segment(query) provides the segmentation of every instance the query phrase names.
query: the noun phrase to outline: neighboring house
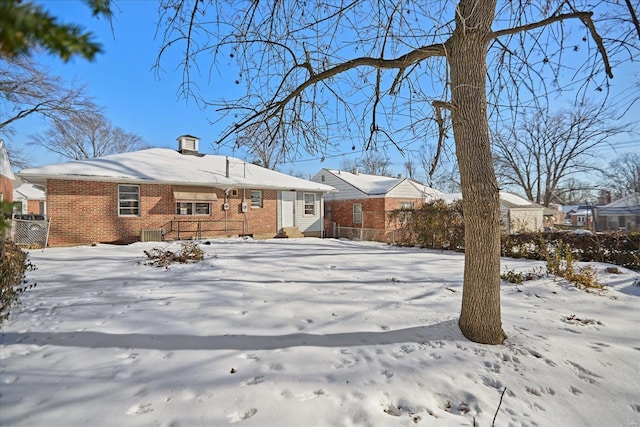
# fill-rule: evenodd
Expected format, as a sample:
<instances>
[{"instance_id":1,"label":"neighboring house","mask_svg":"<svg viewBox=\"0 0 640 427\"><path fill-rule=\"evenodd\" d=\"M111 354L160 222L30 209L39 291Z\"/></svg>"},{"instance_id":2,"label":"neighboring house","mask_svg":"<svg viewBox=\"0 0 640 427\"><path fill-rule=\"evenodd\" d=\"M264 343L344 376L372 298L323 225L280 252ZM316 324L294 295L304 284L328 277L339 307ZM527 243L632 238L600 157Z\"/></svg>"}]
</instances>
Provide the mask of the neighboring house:
<instances>
[{"instance_id":1,"label":"neighboring house","mask_svg":"<svg viewBox=\"0 0 640 427\"><path fill-rule=\"evenodd\" d=\"M568 206L564 207L566 212L566 216L565 225L571 225L569 226L591 229L593 228L594 210L595 206L589 205L576 205L574 206Z\"/></svg>"},{"instance_id":2,"label":"neighboring house","mask_svg":"<svg viewBox=\"0 0 640 427\"><path fill-rule=\"evenodd\" d=\"M635 193L610 203L604 206L601 206L596 209L596 223L597 231L623 230L625 231L640 230L640 193Z\"/></svg>"},{"instance_id":3,"label":"neighboring house","mask_svg":"<svg viewBox=\"0 0 640 427\"><path fill-rule=\"evenodd\" d=\"M545 225L545 207L515 194L502 191L499 193L500 201L500 213L504 231L509 234L524 232L532 232L541 231ZM461 193L446 194L442 199L449 203L455 200L460 200L462 197Z\"/></svg>"},{"instance_id":4,"label":"neighboring house","mask_svg":"<svg viewBox=\"0 0 640 427\"><path fill-rule=\"evenodd\" d=\"M42 186L46 191L46 212L50 221L49 246L96 243L126 243L142 240L158 240L162 237L168 240L241 235L252 235L256 237L272 237L286 235L298 230L306 236L321 236L323 232L323 195L334 190L332 187L290 176L230 157L199 154L198 149L199 139L188 134L178 138L179 150L155 148L22 170L18 175L30 183Z\"/></svg>"},{"instance_id":5,"label":"neighboring house","mask_svg":"<svg viewBox=\"0 0 640 427\"><path fill-rule=\"evenodd\" d=\"M11 202L13 201L13 188L15 177L11 165L4 141L0 138L0 201Z\"/></svg>"},{"instance_id":6,"label":"neighboring house","mask_svg":"<svg viewBox=\"0 0 640 427\"><path fill-rule=\"evenodd\" d=\"M29 183L24 183L13 190L13 195L14 213L19 214L29 214L46 215L46 194L43 187Z\"/></svg>"},{"instance_id":7,"label":"neighboring house","mask_svg":"<svg viewBox=\"0 0 640 427\"><path fill-rule=\"evenodd\" d=\"M337 170L323 169L310 179L318 183L329 185L339 191L327 195L325 202L325 219L328 227L335 226L377 230L375 236L371 236L371 240L388 240L387 233L392 231L388 216L389 212L399 209L410 209L417 208L427 201L439 198L443 194L414 180L399 176L395 178L375 175L355 173ZM328 235L332 235L332 229L327 228Z\"/></svg>"}]
</instances>

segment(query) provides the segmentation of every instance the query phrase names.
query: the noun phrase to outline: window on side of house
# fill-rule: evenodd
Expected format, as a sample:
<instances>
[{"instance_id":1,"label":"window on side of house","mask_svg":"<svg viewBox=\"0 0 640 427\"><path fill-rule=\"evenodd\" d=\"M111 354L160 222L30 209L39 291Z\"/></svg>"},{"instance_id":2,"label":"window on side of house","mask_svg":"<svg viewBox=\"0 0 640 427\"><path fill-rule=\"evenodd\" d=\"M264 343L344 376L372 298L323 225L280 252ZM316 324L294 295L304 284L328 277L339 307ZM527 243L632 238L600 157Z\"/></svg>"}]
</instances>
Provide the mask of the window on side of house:
<instances>
[{"instance_id":1,"label":"window on side of house","mask_svg":"<svg viewBox=\"0 0 640 427\"><path fill-rule=\"evenodd\" d=\"M356 224L362 224L362 205L358 203L359 204L353 204L353 223Z\"/></svg>"},{"instance_id":2,"label":"window on side of house","mask_svg":"<svg viewBox=\"0 0 640 427\"><path fill-rule=\"evenodd\" d=\"M262 208L263 206L263 197L262 190L251 190L251 207L254 208Z\"/></svg>"},{"instance_id":3,"label":"window on side of house","mask_svg":"<svg viewBox=\"0 0 640 427\"><path fill-rule=\"evenodd\" d=\"M315 216L315 196L317 196L313 193L304 193L304 215L307 216Z\"/></svg>"},{"instance_id":4,"label":"window on side of house","mask_svg":"<svg viewBox=\"0 0 640 427\"><path fill-rule=\"evenodd\" d=\"M118 216L140 216L140 187L137 185L118 185Z\"/></svg>"},{"instance_id":5,"label":"window on side of house","mask_svg":"<svg viewBox=\"0 0 640 427\"><path fill-rule=\"evenodd\" d=\"M188 216L192 215L201 216L206 216L210 215L211 209L211 204L206 202L176 202L176 215L181 215Z\"/></svg>"},{"instance_id":6,"label":"window on side of house","mask_svg":"<svg viewBox=\"0 0 640 427\"><path fill-rule=\"evenodd\" d=\"M402 210L413 210L414 208L414 203L412 202L400 202L399 208Z\"/></svg>"},{"instance_id":7,"label":"window on side of house","mask_svg":"<svg viewBox=\"0 0 640 427\"><path fill-rule=\"evenodd\" d=\"M329 204L325 204L324 207L324 214L327 221L332 221L332 212L331 205Z\"/></svg>"}]
</instances>

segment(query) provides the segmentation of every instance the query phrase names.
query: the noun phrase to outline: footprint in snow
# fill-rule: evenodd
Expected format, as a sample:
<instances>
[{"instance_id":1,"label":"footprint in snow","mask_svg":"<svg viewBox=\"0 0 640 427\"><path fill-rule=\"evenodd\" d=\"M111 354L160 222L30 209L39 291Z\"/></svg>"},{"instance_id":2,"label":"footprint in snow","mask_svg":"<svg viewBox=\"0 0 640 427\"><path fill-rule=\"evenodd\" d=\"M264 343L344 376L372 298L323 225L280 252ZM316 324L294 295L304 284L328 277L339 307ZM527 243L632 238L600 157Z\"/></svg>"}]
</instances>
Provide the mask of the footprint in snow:
<instances>
[{"instance_id":1,"label":"footprint in snow","mask_svg":"<svg viewBox=\"0 0 640 427\"><path fill-rule=\"evenodd\" d=\"M153 409L151 403L141 403L130 408L127 412L128 415L140 415L148 413L153 411Z\"/></svg>"},{"instance_id":2,"label":"footprint in snow","mask_svg":"<svg viewBox=\"0 0 640 427\"><path fill-rule=\"evenodd\" d=\"M257 413L257 409L255 408L251 408L247 410L239 410L228 415L228 416L230 423L234 423L242 421L252 417L253 416Z\"/></svg>"}]
</instances>

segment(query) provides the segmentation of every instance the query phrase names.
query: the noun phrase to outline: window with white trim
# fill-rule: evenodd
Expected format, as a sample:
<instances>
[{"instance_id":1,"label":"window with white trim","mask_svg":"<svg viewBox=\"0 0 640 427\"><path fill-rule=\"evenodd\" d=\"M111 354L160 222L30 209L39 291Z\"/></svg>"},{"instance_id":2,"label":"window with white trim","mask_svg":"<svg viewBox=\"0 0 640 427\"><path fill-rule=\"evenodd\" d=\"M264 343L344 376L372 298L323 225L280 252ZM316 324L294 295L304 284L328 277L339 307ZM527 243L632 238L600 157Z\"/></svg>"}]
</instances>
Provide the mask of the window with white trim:
<instances>
[{"instance_id":1,"label":"window with white trim","mask_svg":"<svg viewBox=\"0 0 640 427\"><path fill-rule=\"evenodd\" d=\"M307 216L315 216L315 200L316 202L315 196L317 196L313 193L304 193L304 215Z\"/></svg>"},{"instance_id":2,"label":"window with white trim","mask_svg":"<svg viewBox=\"0 0 640 427\"><path fill-rule=\"evenodd\" d=\"M358 203L357 204L353 204L353 223L356 224L362 224L362 205Z\"/></svg>"},{"instance_id":3,"label":"window with white trim","mask_svg":"<svg viewBox=\"0 0 640 427\"><path fill-rule=\"evenodd\" d=\"M402 210L413 210L414 208L414 203L412 202L400 202L399 207Z\"/></svg>"},{"instance_id":4,"label":"window with white trim","mask_svg":"<svg viewBox=\"0 0 640 427\"><path fill-rule=\"evenodd\" d=\"M206 202L176 202L176 215L181 215L188 216L192 215L199 216L206 216L210 215L211 209L211 204Z\"/></svg>"},{"instance_id":5,"label":"window with white trim","mask_svg":"<svg viewBox=\"0 0 640 427\"><path fill-rule=\"evenodd\" d=\"M254 208L262 208L263 206L263 197L262 190L251 190L251 207Z\"/></svg>"},{"instance_id":6,"label":"window with white trim","mask_svg":"<svg viewBox=\"0 0 640 427\"><path fill-rule=\"evenodd\" d=\"M118 185L118 216L140 216L140 187L137 185Z\"/></svg>"}]
</instances>

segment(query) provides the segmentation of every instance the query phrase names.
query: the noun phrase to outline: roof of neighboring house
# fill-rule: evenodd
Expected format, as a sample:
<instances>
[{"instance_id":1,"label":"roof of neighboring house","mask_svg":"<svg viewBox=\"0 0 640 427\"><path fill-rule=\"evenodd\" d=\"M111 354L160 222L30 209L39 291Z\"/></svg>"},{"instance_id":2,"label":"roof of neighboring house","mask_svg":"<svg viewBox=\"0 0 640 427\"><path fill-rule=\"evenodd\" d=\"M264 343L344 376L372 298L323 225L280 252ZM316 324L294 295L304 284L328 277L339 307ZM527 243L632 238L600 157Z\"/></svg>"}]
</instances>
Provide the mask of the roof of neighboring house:
<instances>
[{"instance_id":1,"label":"roof of neighboring house","mask_svg":"<svg viewBox=\"0 0 640 427\"><path fill-rule=\"evenodd\" d=\"M395 178L391 177L376 175L358 173L356 174L349 172L339 170L323 169L369 196L379 195L383 195L388 193L403 182L409 183L425 196L438 197L443 194L441 192L432 188L426 186L417 181L408 178L404 178L400 176Z\"/></svg>"},{"instance_id":2,"label":"roof of neighboring house","mask_svg":"<svg viewBox=\"0 0 640 427\"><path fill-rule=\"evenodd\" d=\"M15 175L14 175L4 141L0 138L0 174L12 180L15 180Z\"/></svg>"},{"instance_id":3,"label":"roof of neighboring house","mask_svg":"<svg viewBox=\"0 0 640 427\"><path fill-rule=\"evenodd\" d=\"M24 179L37 184L44 184L47 179L54 179L163 184L201 186L224 188L243 188L310 191L326 192L335 190L333 187L291 176L255 165L236 158L214 155L195 156L182 154L174 150L163 148L153 148L83 160L79 160L26 169L17 174ZM227 158L229 172L227 177Z\"/></svg>"},{"instance_id":4,"label":"roof of neighboring house","mask_svg":"<svg viewBox=\"0 0 640 427\"><path fill-rule=\"evenodd\" d=\"M511 209L516 209L520 208L529 209L540 209L545 210L544 206L535 203L515 194L502 191L500 191L500 204L505 207ZM462 199L462 193L450 193L448 194L444 194L442 198L445 202L450 203Z\"/></svg>"},{"instance_id":5,"label":"roof of neighboring house","mask_svg":"<svg viewBox=\"0 0 640 427\"><path fill-rule=\"evenodd\" d=\"M598 207L597 211L598 215L640 215L640 193L636 193L629 195L604 206Z\"/></svg>"},{"instance_id":6,"label":"roof of neighboring house","mask_svg":"<svg viewBox=\"0 0 640 427\"><path fill-rule=\"evenodd\" d=\"M13 199L17 201L20 200L46 200L46 194L41 187L34 184L24 183L18 187L13 190Z\"/></svg>"}]
</instances>

